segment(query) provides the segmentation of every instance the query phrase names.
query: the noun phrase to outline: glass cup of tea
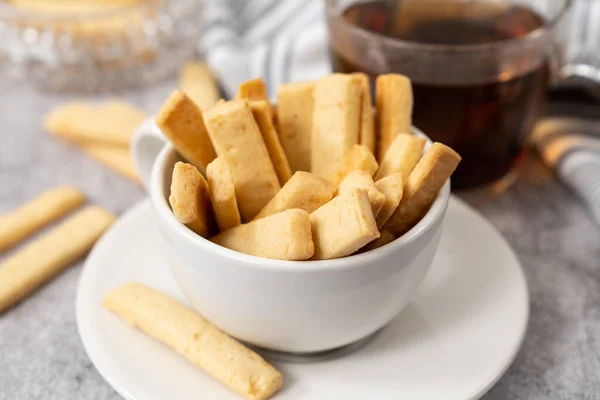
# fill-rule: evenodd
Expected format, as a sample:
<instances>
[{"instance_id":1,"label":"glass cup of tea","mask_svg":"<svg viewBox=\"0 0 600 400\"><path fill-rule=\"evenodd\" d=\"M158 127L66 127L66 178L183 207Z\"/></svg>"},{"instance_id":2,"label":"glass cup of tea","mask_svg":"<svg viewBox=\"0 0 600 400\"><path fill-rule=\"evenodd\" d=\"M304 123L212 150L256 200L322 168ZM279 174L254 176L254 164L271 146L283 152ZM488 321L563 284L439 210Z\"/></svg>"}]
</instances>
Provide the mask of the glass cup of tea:
<instances>
[{"instance_id":1,"label":"glass cup of tea","mask_svg":"<svg viewBox=\"0 0 600 400\"><path fill-rule=\"evenodd\" d=\"M543 112L547 89L563 68L565 31L568 27L568 15L572 4L570 0L386 0L360 1L326 0L333 69L337 72L364 72L373 78L382 73L402 73L413 81L414 101L413 124L435 140L447 144L460 153L463 159L452 180L454 189L464 189L492 183L507 178L521 161L526 138Z\"/></svg>"}]
</instances>

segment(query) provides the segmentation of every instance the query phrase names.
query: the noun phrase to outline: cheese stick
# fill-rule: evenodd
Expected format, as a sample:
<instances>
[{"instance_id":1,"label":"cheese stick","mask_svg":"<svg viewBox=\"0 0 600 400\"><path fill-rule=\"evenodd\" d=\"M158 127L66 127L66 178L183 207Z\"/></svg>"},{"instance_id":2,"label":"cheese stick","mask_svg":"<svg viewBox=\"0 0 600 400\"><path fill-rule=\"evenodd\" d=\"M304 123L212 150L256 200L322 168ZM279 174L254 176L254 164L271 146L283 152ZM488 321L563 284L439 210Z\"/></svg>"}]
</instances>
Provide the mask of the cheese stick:
<instances>
[{"instance_id":1,"label":"cheese stick","mask_svg":"<svg viewBox=\"0 0 600 400\"><path fill-rule=\"evenodd\" d=\"M372 152L364 145L354 145L350 151L349 151L340 165L333 179L333 183L337 185L350 173L356 170L362 170L368 172L372 177L378 169L378 164Z\"/></svg>"},{"instance_id":2,"label":"cheese stick","mask_svg":"<svg viewBox=\"0 0 600 400\"><path fill-rule=\"evenodd\" d=\"M314 94L315 101L311 141L311 172L326 179L332 180L345 156L358 141L359 137L361 101L361 85L351 75L333 74L324 77L317 81Z\"/></svg>"},{"instance_id":3,"label":"cheese stick","mask_svg":"<svg viewBox=\"0 0 600 400\"><path fill-rule=\"evenodd\" d=\"M373 214L376 218L381 210L386 200L386 196L377 189L369 173L361 170L356 170L346 176L339 185L337 191L338 196L346 193L350 193L355 189L362 189L366 190L372 207Z\"/></svg>"},{"instance_id":4,"label":"cheese stick","mask_svg":"<svg viewBox=\"0 0 600 400\"><path fill-rule=\"evenodd\" d=\"M369 78L365 73L354 73L353 76L360 84L361 88L361 110L359 143L367 147L371 153L375 154L376 148L375 150L376 142L374 120L374 115Z\"/></svg>"},{"instance_id":5,"label":"cheese stick","mask_svg":"<svg viewBox=\"0 0 600 400\"><path fill-rule=\"evenodd\" d=\"M102 234L115 220L114 216L101 208L93 206L89 206L72 215L52 230L37 238L13 254L0 265L0 313L11 307L87 253Z\"/></svg>"},{"instance_id":6,"label":"cheese stick","mask_svg":"<svg viewBox=\"0 0 600 400\"><path fill-rule=\"evenodd\" d=\"M263 218L270 215L289 209L301 209L310 213L331 200L335 192L336 188L332 183L322 178L307 172L301 171L297 171L292 177L258 214L255 219Z\"/></svg>"},{"instance_id":7,"label":"cheese stick","mask_svg":"<svg viewBox=\"0 0 600 400\"><path fill-rule=\"evenodd\" d=\"M454 150L440 143L434 143L425 153L405 183L403 196L400 204L383 228L388 230L397 236L404 234L420 221L430 208L447 179L451 176L462 158Z\"/></svg>"},{"instance_id":8,"label":"cheese stick","mask_svg":"<svg viewBox=\"0 0 600 400\"><path fill-rule=\"evenodd\" d=\"M391 144L397 135L401 133L411 134L413 101L413 97L411 81L405 76L398 74L378 75L376 82L376 100L378 125L378 145L377 160L381 162Z\"/></svg>"},{"instance_id":9,"label":"cheese stick","mask_svg":"<svg viewBox=\"0 0 600 400\"><path fill-rule=\"evenodd\" d=\"M87 197L77 189L71 186L62 186L50 189L42 193L32 200L13 211L5 215L0 216L0 252L8 249L12 247L22 240L37 232L37 231L62 217L85 202Z\"/></svg>"},{"instance_id":10,"label":"cheese stick","mask_svg":"<svg viewBox=\"0 0 600 400\"><path fill-rule=\"evenodd\" d=\"M376 187L381 193L385 195L385 201L380 213L376 216L376 220L378 228L381 229L399 205L403 195L403 185L404 181L401 173L395 173L374 183Z\"/></svg>"},{"instance_id":11,"label":"cheese stick","mask_svg":"<svg viewBox=\"0 0 600 400\"><path fill-rule=\"evenodd\" d=\"M399 133L396 137L388 149L378 169L374 179L376 181L395 173L401 173L404 180L407 179L421 157L427 139L403 133Z\"/></svg>"},{"instance_id":12,"label":"cheese stick","mask_svg":"<svg viewBox=\"0 0 600 400\"><path fill-rule=\"evenodd\" d=\"M110 291L103 300L103 306L119 316L128 324L139 329L155 339L165 344L224 384L250 400L261 400L268 399L282 387L282 376L278 371L257 354L223 332L209 322L203 317L172 298L140 283L128 282Z\"/></svg>"},{"instance_id":13,"label":"cheese stick","mask_svg":"<svg viewBox=\"0 0 600 400\"><path fill-rule=\"evenodd\" d=\"M242 99L251 100L255 100L259 101L262 100L267 101L269 100L267 91L266 86L262 78L258 77L259 78L252 79L245 82L240 85L234 99L238 100Z\"/></svg>"},{"instance_id":14,"label":"cheese stick","mask_svg":"<svg viewBox=\"0 0 600 400\"><path fill-rule=\"evenodd\" d=\"M219 231L224 231L241 224L241 219L236 199L233 178L230 170L223 156L219 156L207 166L207 175L210 198L213 210Z\"/></svg>"},{"instance_id":15,"label":"cheese stick","mask_svg":"<svg viewBox=\"0 0 600 400\"><path fill-rule=\"evenodd\" d=\"M314 246L312 238L310 217L308 212L298 209L291 209L238 226L221 233L211 239L215 243L233 250L260 257L284 260L306 260L314 255Z\"/></svg>"},{"instance_id":16,"label":"cheese stick","mask_svg":"<svg viewBox=\"0 0 600 400\"><path fill-rule=\"evenodd\" d=\"M242 218L246 221L252 220L280 189L280 185L264 141L248 104L242 100L235 100L216 105L205 112L204 118L208 132L218 154L224 157L232 173L238 205Z\"/></svg>"},{"instance_id":17,"label":"cheese stick","mask_svg":"<svg viewBox=\"0 0 600 400\"><path fill-rule=\"evenodd\" d=\"M380 237L371 242L364 247L360 249L359 253L362 253L377 249L377 248L382 247L390 243L396 239L396 236L390 232L386 230L382 230L380 233Z\"/></svg>"},{"instance_id":18,"label":"cheese stick","mask_svg":"<svg viewBox=\"0 0 600 400\"><path fill-rule=\"evenodd\" d=\"M208 65L201 61L184 63L179 73L179 88L202 110L209 108L215 104L221 97L218 87Z\"/></svg>"},{"instance_id":19,"label":"cheese stick","mask_svg":"<svg viewBox=\"0 0 600 400\"><path fill-rule=\"evenodd\" d=\"M136 183L139 183L139 179L133 163L129 149L126 147L92 143L74 143L77 147L92 158L101 163L120 175Z\"/></svg>"},{"instance_id":20,"label":"cheese stick","mask_svg":"<svg viewBox=\"0 0 600 400\"><path fill-rule=\"evenodd\" d=\"M174 167L172 174L169 201L174 214L179 221L202 237L208 237L214 230L214 224L208 187L206 180L195 167L189 164L181 162L177 162Z\"/></svg>"},{"instance_id":21,"label":"cheese stick","mask_svg":"<svg viewBox=\"0 0 600 400\"><path fill-rule=\"evenodd\" d=\"M156 117L156 122L162 132L171 142L175 148L187 161L193 165L204 175L206 174L206 167L216 156L214 149L205 127L201 111L191 99L184 93L178 90L174 90L164 104Z\"/></svg>"},{"instance_id":22,"label":"cheese stick","mask_svg":"<svg viewBox=\"0 0 600 400\"><path fill-rule=\"evenodd\" d=\"M270 104L266 101L263 100L259 101L250 101L249 103L253 114L261 133L277 175L280 185L284 185L290 178L292 174L286 155L281 144L273 122L273 113Z\"/></svg>"},{"instance_id":23,"label":"cheese stick","mask_svg":"<svg viewBox=\"0 0 600 400\"><path fill-rule=\"evenodd\" d=\"M314 98L313 94L315 85L314 82L299 82L281 85L278 90L277 101L277 110L278 132L280 136L280 140L288 159L292 172L299 171L310 171L311 167L311 145L312 125L314 105Z\"/></svg>"},{"instance_id":24,"label":"cheese stick","mask_svg":"<svg viewBox=\"0 0 600 400\"><path fill-rule=\"evenodd\" d=\"M371 205L366 191L362 189L355 189L351 192L337 197L310 214L315 252L313 259L318 260L339 258L352 254L379 236Z\"/></svg>"},{"instance_id":25,"label":"cheese stick","mask_svg":"<svg viewBox=\"0 0 600 400\"><path fill-rule=\"evenodd\" d=\"M90 104L73 102L62 105L53 110L45 117L44 126L47 131L61 138L84 143L100 143L124 146L128 146L135 130L147 117L144 112L122 100L113 99L101 104Z\"/></svg>"}]
</instances>

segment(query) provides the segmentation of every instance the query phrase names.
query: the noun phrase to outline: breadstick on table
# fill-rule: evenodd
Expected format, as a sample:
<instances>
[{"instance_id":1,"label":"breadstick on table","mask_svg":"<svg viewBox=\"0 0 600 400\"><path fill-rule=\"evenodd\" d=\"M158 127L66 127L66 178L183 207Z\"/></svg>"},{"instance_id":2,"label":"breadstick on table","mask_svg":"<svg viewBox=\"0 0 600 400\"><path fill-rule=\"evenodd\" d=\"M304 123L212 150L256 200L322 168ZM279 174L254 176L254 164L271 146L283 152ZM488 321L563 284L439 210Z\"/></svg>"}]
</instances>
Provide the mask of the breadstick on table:
<instances>
[{"instance_id":1,"label":"breadstick on table","mask_svg":"<svg viewBox=\"0 0 600 400\"><path fill-rule=\"evenodd\" d=\"M88 206L70 217L47 233L28 244L22 249L13 254L0 265L0 313L12 306L87 253L102 234L116 220L113 215L99 207L93 206Z\"/></svg>"},{"instance_id":2,"label":"breadstick on table","mask_svg":"<svg viewBox=\"0 0 600 400\"><path fill-rule=\"evenodd\" d=\"M179 88L202 110L209 108L215 104L221 97L219 89L211 72L207 64L201 61L186 62L179 71Z\"/></svg>"},{"instance_id":3,"label":"breadstick on table","mask_svg":"<svg viewBox=\"0 0 600 400\"><path fill-rule=\"evenodd\" d=\"M287 158L279 139L277 132L273 123L273 113L270 105L267 101L262 100L258 101L249 101L250 106L253 114L261 133L277 175L279 180L280 185L284 185L290 178L292 174Z\"/></svg>"},{"instance_id":4,"label":"breadstick on table","mask_svg":"<svg viewBox=\"0 0 600 400\"><path fill-rule=\"evenodd\" d=\"M215 105L204 113L204 120L211 139L219 156L224 156L233 177L239 210L244 221L251 221L280 189L280 184L262 136L248 104L243 100L234 100Z\"/></svg>"},{"instance_id":5,"label":"breadstick on table","mask_svg":"<svg viewBox=\"0 0 600 400\"><path fill-rule=\"evenodd\" d=\"M255 219L263 218L270 215L289 209L301 209L311 213L318 208L332 199L336 189L335 185L325 179L304 171L297 171L292 177L258 214Z\"/></svg>"},{"instance_id":6,"label":"breadstick on table","mask_svg":"<svg viewBox=\"0 0 600 400\"><path fill-rule=\"evenodd\" d=\"M353 76L360 84L361 88L361 109L359 143L367 147L371 153L375 154L376 139L375 134L374 114L371 93L369 77L363 73L354 73Z\"/></svg>"},{"instance_id":7,"label":"breadstick on table","mask_svg":"<svg viewBox=\"0 0 600 400\"><path fill-rule=\"evenodd\" d=\"M206 165L216 158L216 154L206 129L201 111L191 99L184 93L178 90L174 90L165 102L156 117L156 122L162 132L171 142L175 148L187 161L193 165L204 175L206 174Z\"/></svg>"},{"instance_id":8,"label":"breadstick on table","mask_svg":"<svg viewBox=\"0 0 600 400\"><path fill-rule=\"evenodd\" d=\"M138 177L132 161L130 152L127 147L90 143L73 143L80 149L94 159L108 167L119 174L139 184L139 179Z\"/></svg>"},{"instance_id":9,"label":"breadstick on table","mask_svg":"<svg viewBox=\"0 0 600 400\"><path fill-rule=\"evenodd\" d=\"M376 99L378 127L378 141L377 160L381 163L389 147L395 138L400 133L411 133L413 98L412 85L410 79L400 74L387 74L378 76L376 82Z\"/></svg>"},{"instance_id":10,"label":"breadstick on table","mask_svg":"<svg viewBox=\"0 0 600 400\"><path fill-rule=\"evenodd\" d=\"M103 306L120 317L128 324L139 329L153 338L165 344L183 356L189 361L202 369L225 385L251 400L266 400L282 387L282 375L260 356L214 326L202 316L170 297L140 283L128 282L110 291L103 300Z\"/></svg>"},{"instance_id":11,"label":"breadstick on table","mask_svg":"<svg viewBox=\"0 0 600 400\"><path fill-rule=\"evenodd\" d=\"M346 176L339 185L336 194L341 195L352 192L355 189L362 189L366 190L372 206L373 215L377 217L386 201L386 196L379 191L369 173L361 170L355 170Z\"/></svg>"},{"instance_id":12,"label":"breadstick on table","mask_svg":"<svg viewBox=\"0 0 600 400\"><path fill-rule=\"evenodd\" d=\"M440 143L436 142L427 150L410 175L404 186L404 193L400 204L382 229L386 229L397 236L404 234L420 221L427 212L437 197L438 193L461 161L461 157L452 149Z\"/></svg>"},{"instance_id":13,"label":"breadstick on table","mask_svg":"<svg viewBox=\"0 0 600 400\"><path fill-rule=\"evenodd\" d=\"M355 189L350 193L338 196L315 211L310 215L315 253L313 259L317 260L338 258L350 255L380 236L376 224L367 192L362 189Z\"/></svg>"},{"instance_id":14,"label":"breadstick on table","mask_svg":"<svg viewBox=\"0 0 600 400\"><path fill-rule=\"evenodd\" d=\"M319 79L316 84L314 95L315 101L311 142L311 172L326 179L333 179L345 156L358 141L359 137L361 101L361 84L350 75L338 74L332 74Z\"/></svg>"},{"instance_id":15,"label":"breadstick on table","mask_svg":"<svg viewBox=\"0 0 600 400\"><path fill-rule=\"evenodd\" d=\"M60 186L46 191L17 209L5 215L0 216L0 252L12 247L22 240L37 232L40 229L65 215L82 204L86 201L86 196L74 187L70 186Z\"/></svg>"},{"instance_id":16,"label":"breadstick on table","mask_svg":"<svg viewBox=\"0 0 600 400\"><path fill-rule=\"evenodd\" d=\"M376 221L378 227L380 230L399 205L403 195L404 180L401 173L395 173L374 183L376 187L381 193L385 195L385 202L380 212L376 217Z\"/></svg>"},{"instance_id":17,"label":"breadstick on table","mask_svg":"<svg viewBox=\"0 0 600 400\"><path fill-rule=\"evenodd\" d=\"M170 190L169 202L176 218L182 223L202 237L207 237L214 232L214 223L208 185L205 179L195 167L189 164L181 162L177 162L173 168L172 179Z\"/></svg>"},{"instance_id":18,"label":"breadstick on table","mask_svg":"<svg viewBox=\"0 0 600 400\"><path fill-rule=\"evenodd\" d=\"M235 227L219 234L210 240L215 243L233 250L260 257L284 260L306 260L314 255L314 245L311 230L311 220L308 212L298 209L290 209Z\"/></svg>"},{"instance_id":19,"label":"breadstick on table","mask_svg":"<svg viewBox=\"0 0 600 400\"><path fill-rule=\"evenodd\" d=\"M421 157L427 139L400 132L396 137L389 148L380 164L374 179L376 181L395 173L401 173L404 180L407 180L412 171Z\"/></svg>"},{"instance_id":20,"label":"breadstick on table","mask_svg":"<svg viewBox=\"0 0 600 400\"><path fill-rule=\"evenodd\" d=\"M299 171L310 171L311 167L311 145L312 125L314 105L314 98L313 94L315 85L314 82L299 82L295 83L285 84L279 86L277 98L277 111L278 131L281 143L287 156L290 167L292 172Z\"/></svg>"},{"instance_id":21,"label":"breadstick on table","mask_svg":"<svg viewBox=\"0 0 600 400\"><path fill-rule=\"evenodd\" d=\"M219 156L207 166L207 175L210 198L213 210L219 231L223 231L232 228L241 224L241 219L235 195L235 191L233 179L230 169L226 162L224 156Z\"/></svg>"},{"instance_id":22,"label":"breadstick on table","mask_svg":"<svg viewBox=\"0 0 600 400\"><path fill-rule=\"evenodd\" d=\"M346 155L333 179L333 183L337 185L350 173L356 170L362 170L368 172L372 177L378 169L378 164L372 152L364 145L354 145L350 151Z\"/></svg>"},{"instance_id":23,"label":"breadstick on table","mask_svg":"<svg viewBox=\"0 0 600 400\"><path fill-rule=\"evenodd\" d=\"M45 129L56 136L83 143L99 143L128 146L135 130L147 117L144 112L122 100L113 99L101 104L69 103L58 107L53 110L45 117L44 124Z\"/></svg>"}]
</instances>

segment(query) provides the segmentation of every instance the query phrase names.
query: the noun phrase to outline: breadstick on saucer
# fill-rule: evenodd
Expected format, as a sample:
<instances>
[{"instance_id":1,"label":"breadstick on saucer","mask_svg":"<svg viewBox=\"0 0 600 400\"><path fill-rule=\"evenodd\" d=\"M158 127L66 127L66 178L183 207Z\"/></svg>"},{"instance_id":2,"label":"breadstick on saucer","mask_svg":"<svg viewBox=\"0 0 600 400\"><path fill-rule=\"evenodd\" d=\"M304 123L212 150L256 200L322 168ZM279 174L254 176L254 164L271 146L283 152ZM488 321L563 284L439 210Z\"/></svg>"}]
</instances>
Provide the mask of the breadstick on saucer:
<instances>
[{"instance_id":1,"label":"breadstick on saucer","mask_svg":"<svg viewBox=\"0 0 600 400\"><path fill-rule=\"evenodd\" d=\"M170 190L169 202L176 218L182 223L202 237L208 237L214 230L214 224L208 185L205 179L193 165L181 162L177 162L173 168L172 179Z\"/></svg>"},{"instance_id":2,"label":"breadstick on saucer","mask_svg":"<svg viewBox=\"0 0 600 400\"><path fill-rule=\"evenodd\" d=\"M89 206L75 213L49 232L27 244L24 248L16 252L0 264L0 313L4 311L21 300L88 252L105 230L114 222L115 216L97 206Z\"/></svg>"},{"instance_id":3,"label":"breadstick on saucer","mask_svg":"<svg viewBox=\"0 0 600 400\"><path fill-rule=\"evenodd\" d=\"M315 101L311 141L311 172L326 179L332 180L346 155L359 140L361 101L361 84L350 75L338 74L333 74L323 77L317 81L314 93Z\"/></svg>"},{"instance_id":4,"label":"breadstick on saucer","mask_svg":"<svg viewBox=\"0 0 600 400\"><path fill-rule=\"evenodd\" d=\"M350 173L356 170L362 170L368 172L372 177L378 169L378 164L372 152L364 145L354 145L350 151L346 155L333 179L333 183L337 185Z\"/></svg>"},{"instance_id":5,"label":"breadstick on saucer","mask_svg":"<svg viewBox=\"0 0 600 400\"><path fill-rule=\"evenodd\" d=\"M235 195L234 184L230 169L226 162L224 156L219 156L207 166L207 174L210 199L219 231L223 231L232 228L241 224L241 219Z\"/></svg>"},{"instance_id":6,"label":"breadstick on saucer","mask_svg":"<svg viewBox=\"0 0 600 400\"><path fill-rule=\"evenodd\" d=\"M314 246L312 238L310 217L308 212L298 209L291 209L232 228L210 239L215 243L233 250L260 257L284 260L306 260L314 255Z\"/></svg>"},{"instance_id":7,"label":"breadstick on saucer","mask_svg":"<svg viewBox=\"0 0 600 400\"><path fill-rule=\"evenodd\" d=\"M261 133L280 183L280 185L284 185L290 178L292 174L287 158L279 139L277 132L273 123L273 114L271 106L267 101L262 100L260 101L249 101L250 107Z\"/></svg>"},{"instance_id":8,"label":"breadstick on saucer","mask_svg":"<svg viewBox=\"0 0 600 400\"><path fill-rule=\"evenodd\" d=\"M427 150L405 183L403 197L400 204L382 229L386 229L398 236L404 234L420 221L430 208L447 179L451 176L461 160L460 156L452 149L440 143L436 142Z\"/></svg>"},{"instance_id":9,"label":"breadstick on saucer","mask_svg":"<svg viewBox=\"0 0 600 400\"><path fill-rule=\"evenodd\" d=\"M202 111L214 105L221 97L218 87L208 65L205 62L199 61L185 63L179 73L179 87Z\"/></svg>"},{"instance_id":10,"label":"breadstick on saucer","mask_svg":"<svg viewBox=\"0 0 600 400\"><path fill-rule=\"evenodd\" d=\"M376 181L395 173L401 173L404 180L407 180L412 171L421 157L426 141L425 139L404 133L400 133L396 137L389 148L380 164L374 179Z\"/></svg>"},{"instance_id":11,"label":"breadstick on saucer","mask_svg":"<svg viewBox=\"0 0 600 400\"><path fill-rule=\"evenodd\" d=\"M258 77L244 82L240 85L234 99L238 100L242 99L249 100L254 100L258 101L263 100L267 101L269 100L267 91L266 86L262 77Z\"/></svg>"},{"instance_id":12,"label":"breadstick on saucer","mask_svg":"<svg viewBox=\"0 0 600 400\"><path fill-rule=\"evenodd\" d=\"M45 117L44 124L45 129L56 136L73 141L84 143L99 143L128 146L135 130L147 117L144 112L122 100L113 99L102 104L70 103L60 106L53 110Z\"/></svg>"},{"instance_id":13,"label":"breadstick on saucer","mask_svg":"<svg viewBox=\"0 0 600 400\"><path fill-rule=\"evenodd\" d=\"M386 199L380 213L376 216L376 220L378 228L381 229L399 205L403 195L403 191L404 181L401 173L395 173L374 183L376 187L382 194L384 194Z\"/></svg>"},{"instance_id":14,"label":"breadstick on saucer","mask_svg":"<svg viewBox=\"0 0 600 400\"><path fill-rule=\"evenodd\" d=\"M378 190L369 173L361 170L355 170L346 176L338 186L337 194L342 195L346 193L350 193L355 189L362 189L366 190L372 206L373 215L377 217L386 201L386 196Z\"/></svg>"},{"instance_id":15,"label":"breadstick on saucer","mask_svg":"<svg viewBox=\"0 0 600 400\"><path fill-rule=\"evenodd\" d=\"M128 324L139 329L153 338L165 344L224 384L250 400L266 400L282 387L282 375L260 356L217 328L199 314L191 310L172 298L140 283L128 282L110 291L103 300L103 306L118 315Z\"/></svg>"},{"instance_id":16,"label":"breadstick on saucer","mask_svg":"<svg viewBox=\"0 0 600 400\"><path fill-rule=\"evenodd\" d=\"M74 187L70 186L60 186L46 191L17 209L5 215L0 216L0 252L12 247L22 240L33 234L43 227L57 220L82 204L86 201L86 196Z\"/></svg>"},{"instance_id":17,"label":"breadstick on saucer","mask_svg":"<svg viewBox=\"0 0 600 400\"><path fill-rule=\"evenodd\" d=\"M387 74L378 76L376 82L376 100L378 125L378 145L377 160L381 163L389 147L395 138L400 133L411 133L413 98L412 85L410 79L400 74Z\"/></svg>"},{"instance_id":18,"label":"breadstick on saucer","mask_svg":"<svg viewBox=\"0 0 600 400\"><path fill-rule=\"evenodd\" d=\"M130 152L127 147L115 146L102 144L88 143L83 144L79 143L73 143L92 158L105 165L122 176L127 178L139 184L139 179L131 158Z\"/></svg>"},{"instance_id":19,"label":"breadstick on saucer","mask_svg":"<svg viewBox=\"0 0 600 400\"><path fill-rule=\"evenodd\" d=\"M312 125L314 105L314 97L313 95L315 84L314 82L299 82L279 85L277 99L277 111L278 131L281 143L287 156L292 172L299 171L310 171L311 167L311 145Z\"/></svg>"},{"instance_id":20,"label":"breadstick on saucer","mask_svg":"<svg viewBox=\"0 0 600 400\"><path fill-rule=\"evenodd\" d=\"M380 236L376 224L367 192L362 189L355 189L350 193L346 193L335 198L315 211L310 216L315 252L313 259L318 260L340 258L354 253L367 244Z\"/></svg>"},{"instance_id":21,"label":"breadstick on saucer","mask_svg":"<svg viewBox=\"0 0 600 400\"><path fill-rule=\"evenodd\" d=\"M193 165L204 175L206 174L206 166L217 156L206 130L201 111L191 99L184 93L178 90L174 90L165 102L156 117L156 122L165 136L169 139L175 148L187 161Z\"/></svg>"},{"instance_id":22,"label":"breadstick on saucer","mask_svg":"<svg viewBox=\"0 0 600 400\"><path fill-rule=\"evenodd\" d=\"M289 209L301 209L311 213L318 208L332 199L336 189L335 185L325 179L304 171L297 171L292 177L258 214L255 219L263 218L270 215Z\"/></svg>"},{"instance_id":23,"label":"breadstick on saucer","mask_svg":"<svg viewBox=\"0 0 600 400\"><path fill-rule=\"evenodd\" d=\"M359 143L367 147L371 153L375 154L375 148L376 142L374 120L374 115L369 78L365 73L354 73L353 76L361 84L361 113Z\"/></svg>"},{"instance_id":24,"label":"breadstick on saucer","mask_svg":"<svg viewBox=\"0 0 600 400\"><path fill-rule=\"evenodd\" d=\"M224 157L232 173L239 210L244 221L251 221L281 188L277 176L258 126L246 101L242 100L235 100L215 105L204 113L204 118L208 132L218 154Z\"/></svg>"}]
</instances>

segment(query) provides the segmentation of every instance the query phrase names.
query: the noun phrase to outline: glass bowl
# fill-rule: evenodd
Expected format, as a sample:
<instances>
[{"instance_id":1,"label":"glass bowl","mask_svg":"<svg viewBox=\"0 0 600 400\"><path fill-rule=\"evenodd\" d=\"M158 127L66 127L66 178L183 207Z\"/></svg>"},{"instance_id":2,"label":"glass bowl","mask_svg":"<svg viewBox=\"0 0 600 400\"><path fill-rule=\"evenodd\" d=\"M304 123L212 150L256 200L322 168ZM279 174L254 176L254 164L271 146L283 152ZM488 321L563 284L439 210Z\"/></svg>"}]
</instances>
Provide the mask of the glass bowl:
<instances>
[{"instance_id":1,"label":"glass bowl","mask_svg":"<svg viewBox=\"0 0 600 400\"><path fill-rule=\"evenodd\" d=\"M202 28L201 17L202 2L197 0L122 0L119 7L90 9L90 2L47 0L28 0L19 2L0 1L0 66L4 73L27 82L43 90L58 91L92 92L113 91L153 82L173 73L182 62L194 56L199 43Z\"/></svg>"}]
</instances>

